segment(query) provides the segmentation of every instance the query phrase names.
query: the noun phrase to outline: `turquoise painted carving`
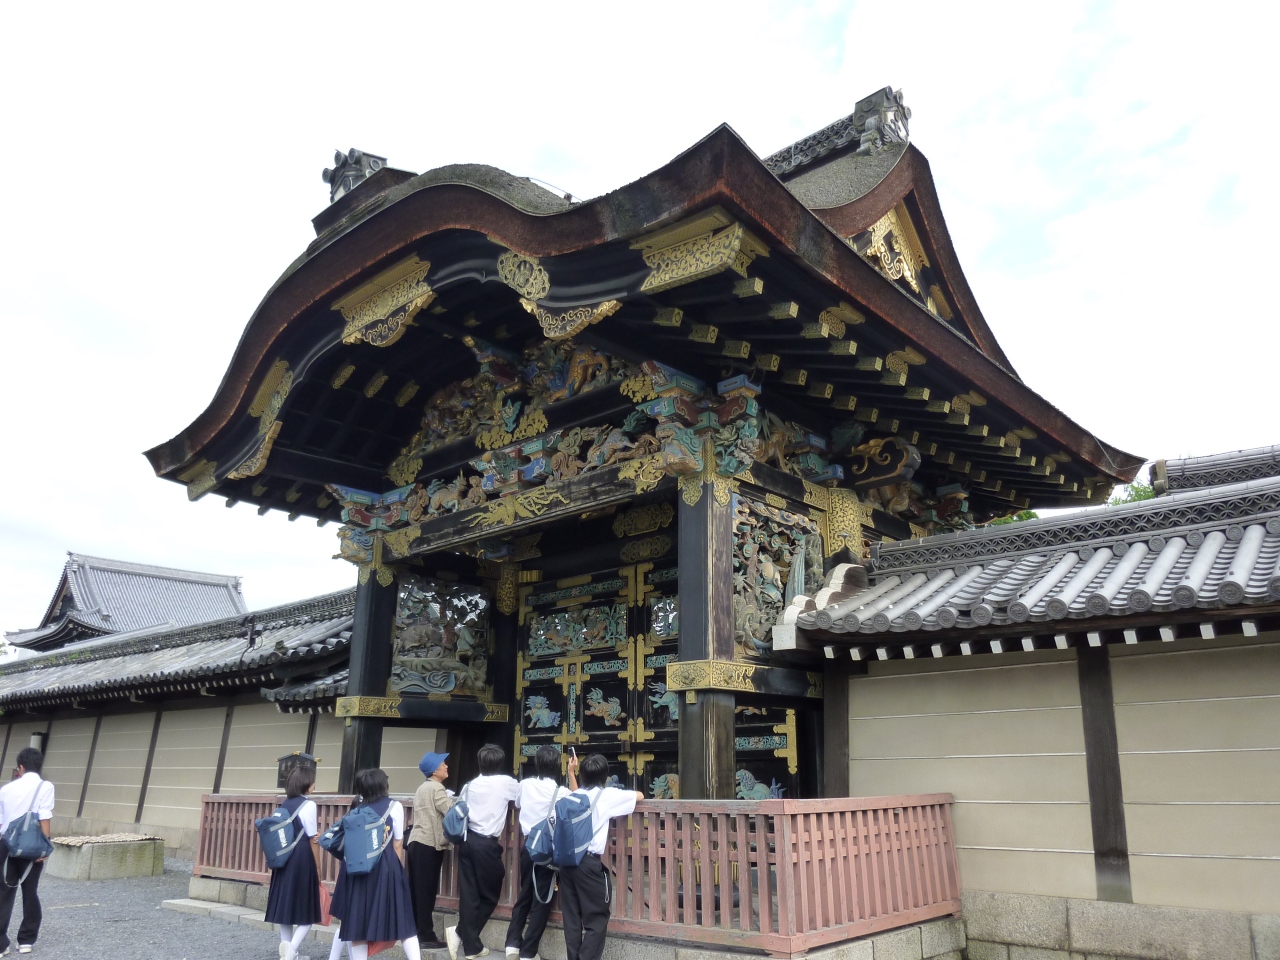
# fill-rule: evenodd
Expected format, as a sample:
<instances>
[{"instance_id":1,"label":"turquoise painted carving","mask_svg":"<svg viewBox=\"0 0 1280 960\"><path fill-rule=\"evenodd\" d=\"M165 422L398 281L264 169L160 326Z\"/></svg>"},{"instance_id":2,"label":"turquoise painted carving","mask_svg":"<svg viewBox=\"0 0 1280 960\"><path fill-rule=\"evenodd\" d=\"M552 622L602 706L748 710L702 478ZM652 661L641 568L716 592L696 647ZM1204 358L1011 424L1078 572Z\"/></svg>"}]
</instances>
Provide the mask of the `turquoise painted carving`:
<instances>
[{"instance_id":1,"label":"turquoise painted carving","mask_svg":"<svg viewBox=\"0 0 1280 960\"><path fill-rule=\"evenodd\" d=\"M491 652L488 625L489 601L483 592L466 586L410 575L402 578L392 641L393 646L390 688L392 692L412 694L448 694L478 696L487 693L487 664Z\"/></svg>"},{"instance_id":2,"label":"turquoise painted carving","mask_svg":"<svg viewBox=\"0 0 1280 960\"><path fill-rule=\"evenodd\" d=\"M578 610L558 612L530 618L528 649L530 656L560 656L616 646L627 640L627 625L626 607L621 603Z\"/></svg>"},{"instance_id":3,"label":"turquoise painted carving","mask_svg":"<svg viewBox=\"0 0 1280 960\"><path fill-rule=\"evenodd\" d=\"M677 723L679 719L679 697L677 693L668 691L665 683L653 681L648 685L653 693L649 698L655 709L664 707L668 709L670 718L672 723Z\"/></svg>"},{"instance_id":4,"label":"turquoise painted carving","mask_svg":"<svg viewBox=\"0 0 1280 960\"><path fill-rule=\"evenodd\" d=\"M622 710L619 698L612 697L605 701L601 688L592 688L587 691L584 716L595 716L601 718L608 727L620 727L627 714Z\"/></svg>"},{"instance_id":5,"label":"turquoise painted carving","mask_svg":"<svg viewBox=\"0 0 1280 960\"><path fill-rule=\"evenodd\" d=\"M529 728L554 728L559 726L562 713L549 710L548 698L544 696L529 696L526 701L525 715L529 717Z\"/></svg>"},{"instance_id":6,"label":"turquoise painted carving","mask_svg":"<svg viewBox=\"0 0 1280 960\"><path fill-rule=\"evenodd\" d=\"M760 782L747 770L738 770L735 775L736 783L736 794L739 799L756 800L781 799L786 791L774 779L769 787Z\"/></svg>"}]
</instances>

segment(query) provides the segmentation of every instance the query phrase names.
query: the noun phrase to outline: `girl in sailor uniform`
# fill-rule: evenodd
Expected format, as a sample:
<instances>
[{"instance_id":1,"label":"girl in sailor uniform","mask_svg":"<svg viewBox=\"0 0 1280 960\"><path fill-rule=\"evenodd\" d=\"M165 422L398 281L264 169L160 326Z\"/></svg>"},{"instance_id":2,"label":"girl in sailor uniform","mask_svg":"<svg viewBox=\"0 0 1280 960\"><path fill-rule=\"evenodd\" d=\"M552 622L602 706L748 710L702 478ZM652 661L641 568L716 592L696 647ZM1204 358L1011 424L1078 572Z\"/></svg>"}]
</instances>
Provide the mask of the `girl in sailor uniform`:
<instances>
[{"instance_id":1,"label":"girl in sailor uniform","mask_svg":"<svg viewBox=\"0 0 1280 960\"><path fill-rule=\"evenodd\" d=\"M321 912L318 873L314 851L318 838L317 805L306 796L314 786L314 772L299 765L290 772L286 781L286 800L282 806L295 820L295 829L301 836L283 867L273 869L264 920L278 925L280 933L279 956L285 960L295 960L299 947L310 931L312 925L321 922Z\"/></svg>"},{"instance_id":2,"label":"girl in sailor uniform","mask_svg":"<svg viewBox=\"0 0 1280 960\"><path fill-rule=\"evenodd\" d=\"M367 960L370 943L402 941L405 956L416 958L420 952L412 900L402 860L405 816L403 806L388 796L388 777L382 769L370 769L357 772L354 782L355 789L361 796L360 805L370 807L379 817L389 813L386 826L392 838L372 870L364 874L349 874L342 868L330 911L341 920L340 939L348 943L352 960Z\"/></svg>"}]
</instances>

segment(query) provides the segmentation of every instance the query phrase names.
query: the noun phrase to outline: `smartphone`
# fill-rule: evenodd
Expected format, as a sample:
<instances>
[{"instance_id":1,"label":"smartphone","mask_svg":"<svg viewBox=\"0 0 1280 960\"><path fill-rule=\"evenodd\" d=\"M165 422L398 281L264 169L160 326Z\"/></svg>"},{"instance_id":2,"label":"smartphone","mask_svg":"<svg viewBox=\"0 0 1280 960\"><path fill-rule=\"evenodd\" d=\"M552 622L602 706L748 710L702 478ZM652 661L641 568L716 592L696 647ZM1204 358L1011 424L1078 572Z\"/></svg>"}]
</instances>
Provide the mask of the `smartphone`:
<instances>
[{"instance_id":1,"label":"smartphone","mask_svg":"<svg viewBox=\"0 0 1280 960\"><path fill-rule=\"evenodd\" d=\"M577 760L576 749L571 745L570 750L572 759L576 762Z\"/></svg>"}]
</instances>

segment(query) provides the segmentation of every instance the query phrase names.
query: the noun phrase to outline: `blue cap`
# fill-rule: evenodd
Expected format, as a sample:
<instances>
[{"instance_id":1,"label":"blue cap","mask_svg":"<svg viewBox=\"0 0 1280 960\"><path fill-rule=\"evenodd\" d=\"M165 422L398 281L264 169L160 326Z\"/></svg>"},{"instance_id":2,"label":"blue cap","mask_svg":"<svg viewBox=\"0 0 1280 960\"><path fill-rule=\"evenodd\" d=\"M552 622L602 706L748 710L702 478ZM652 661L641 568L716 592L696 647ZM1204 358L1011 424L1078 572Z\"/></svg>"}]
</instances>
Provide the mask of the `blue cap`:
<instances>
[{"instance_id":1,"label":"blue cap","mask_svg":"<svg viewBox=\"0 0 1280 960\"><path fill-rule=\"evenodd\" d=\"M445 761L449 754L445 753L427 752L419 764L419 768L425 777L430 778L443 762Z\"/></svg>"}]
</instances>

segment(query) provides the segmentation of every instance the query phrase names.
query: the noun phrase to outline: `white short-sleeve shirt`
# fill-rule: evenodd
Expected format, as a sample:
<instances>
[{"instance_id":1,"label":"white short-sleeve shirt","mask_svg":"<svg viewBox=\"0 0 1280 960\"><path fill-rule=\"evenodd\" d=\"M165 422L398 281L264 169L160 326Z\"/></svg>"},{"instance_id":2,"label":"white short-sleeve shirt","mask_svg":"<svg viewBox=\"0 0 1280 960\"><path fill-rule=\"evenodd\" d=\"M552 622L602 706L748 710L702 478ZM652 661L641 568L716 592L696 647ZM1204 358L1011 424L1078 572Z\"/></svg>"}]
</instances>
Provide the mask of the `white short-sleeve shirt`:
<instances>
[{"instance_id":1,"label":"white short-sleeve shirt","mask_svg":"<svg viewBox=\"0 0 1280 960\"><path fill-rule=\"evenodd\" d=\"M313 837L318 834L318 812L316 803L308 799L300 805L295 815L306 836Z\"/></svg>"},{"instance_id":2,"label":"white short-sleeve shirt","mask_svg":"<svg viewBox=\"0 0 1280 960\"><path fill-rule=\"evenodd\" d=\"M634 811L637 801L635 792L612 787L581 789L576 792L587 796L590 801L595 803L593 818L594 834L586 852L597 855L603 855L607 840L610 821L614 818L629 815Z\"/></svg>"},{"instance_id":3,"label":"white short-sleeve shirt","mask_svg":"<svg viewBox=\"0 0 1280 960\"><path fill-rule=\"evenodd\" d=\"M52 782L42 779L37 773L28 772L0 788L0 832L7 828L12 821L26 814L29 810L34 809L40 820L48 820L52 818L55 801L55 788Z\"/></svg>"},{"instance_id":4,"label":"white short-sleeve shirt","mask_svg":"<svg viewBox=\"0 0 1280 960\"><path fill-rule=\"evenodd\" d=\"M468 783L464 789L469 812L468 829L489 837L496 837L500 835L505 824L509 803L518 799L520 795L520 783L513 778L505 775L481 775Z\"/></svg>"},{"instance_id":5,"label":"white short-sleeve shirt","mask_svg":"<svg viewBox=\"0 0 1280 960\"><path fill-rule=\"evenodd\" d=\"M398 800L392 800L386 811L391 815L387 818L392 826L392 840L404 840L404 805Z\"/></svg>"},{"instance_id":6,"label":"white short-sleeve shirt","mask_svg":"<svg viewBox=\"0 0 1280 960\"><path fill-rule=\"evenodd\" d=\"M568 795L569 791L558 784L553 778L538 777L520 781L520 792L515 802L519 811L519 821L522 832L527 836L535 826L549 816L554 802L561 797Z\"/></svg>"}]
</instances>

